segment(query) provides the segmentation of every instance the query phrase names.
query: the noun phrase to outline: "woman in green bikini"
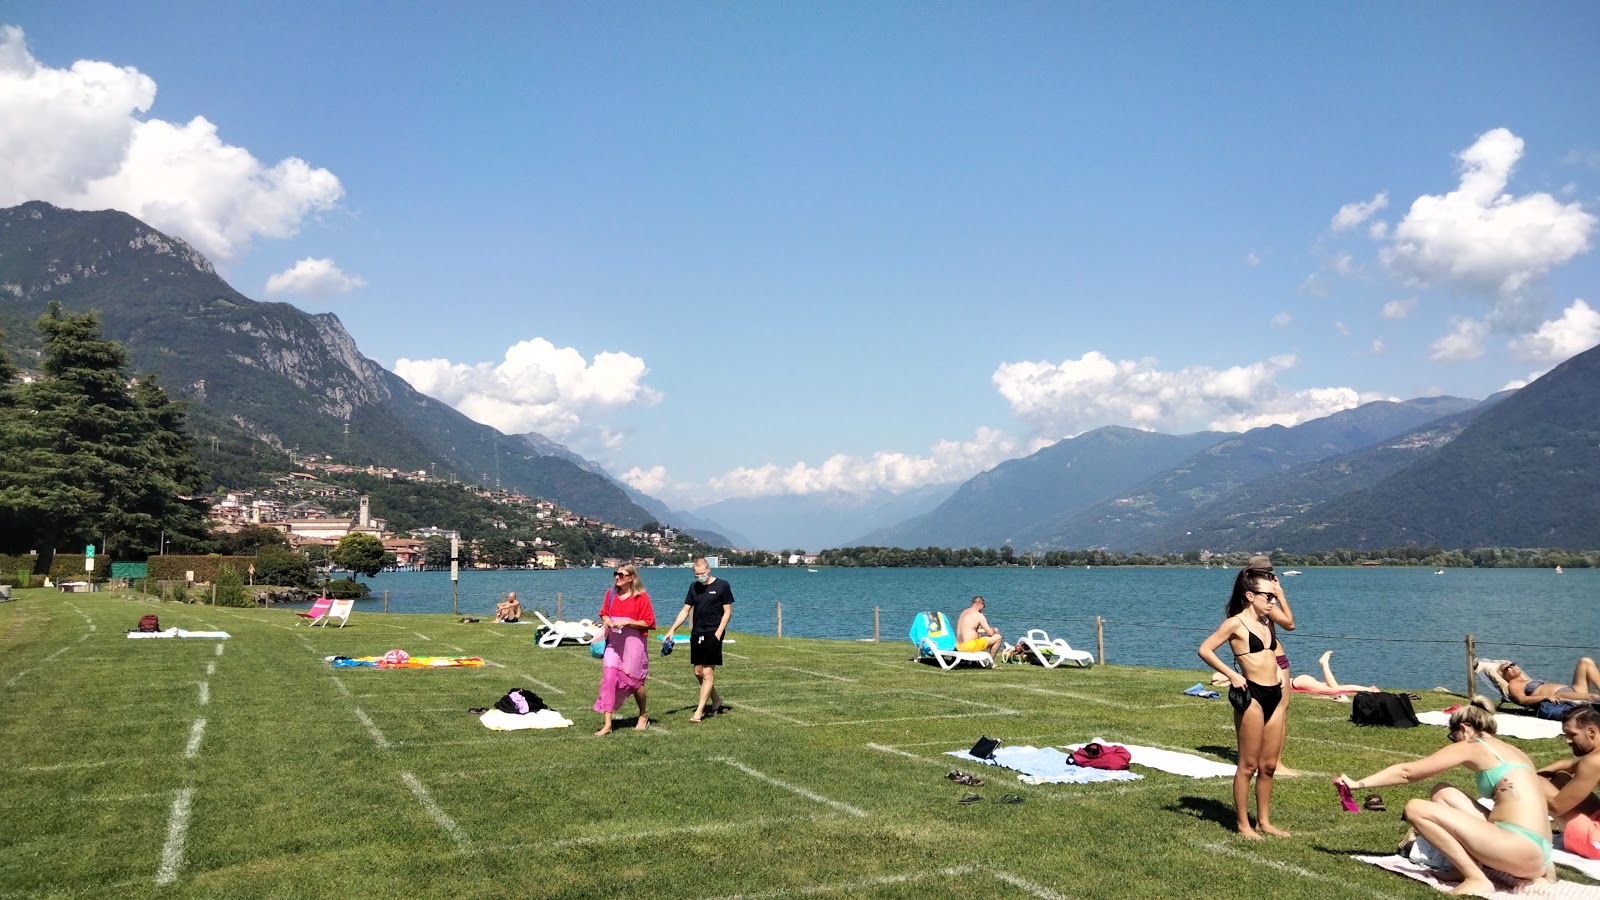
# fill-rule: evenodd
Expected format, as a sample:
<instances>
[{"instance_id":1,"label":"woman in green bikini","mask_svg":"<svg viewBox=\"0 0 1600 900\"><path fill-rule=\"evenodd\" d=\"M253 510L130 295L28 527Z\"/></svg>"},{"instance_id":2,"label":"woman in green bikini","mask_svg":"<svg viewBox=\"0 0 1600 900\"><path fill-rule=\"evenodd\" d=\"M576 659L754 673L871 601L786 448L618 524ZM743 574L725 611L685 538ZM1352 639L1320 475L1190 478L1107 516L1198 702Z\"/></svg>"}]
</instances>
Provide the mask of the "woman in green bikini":
<instances>
[{"instance_id":1,"label":"woman in green bikini","mask_svg":"<svg viewBox=\"0 0 1600 900\"><path fill-rule=\"evenodd\" d=\"M1412 799L1406 803L1405 817L1415 831L1442 853L1463 876L1453 894L1486 896L1496 888L1483 871L1489 867L1519 878L1553 877L1551 831L1540 777L1525 753L1497 738L1492 703L1476 696L1471 704L1454 712L1449 721L1450 745L1423 759L1396 764L1358 781L1341 774L1338 779L1354 792L1372 788L1411 784L1459 766L1474 771L1480 796L1494 799L1494 808L1486 814L1466 793L1446 783L1435 786L1430 799Z\"/></svg>"}]
</instances>

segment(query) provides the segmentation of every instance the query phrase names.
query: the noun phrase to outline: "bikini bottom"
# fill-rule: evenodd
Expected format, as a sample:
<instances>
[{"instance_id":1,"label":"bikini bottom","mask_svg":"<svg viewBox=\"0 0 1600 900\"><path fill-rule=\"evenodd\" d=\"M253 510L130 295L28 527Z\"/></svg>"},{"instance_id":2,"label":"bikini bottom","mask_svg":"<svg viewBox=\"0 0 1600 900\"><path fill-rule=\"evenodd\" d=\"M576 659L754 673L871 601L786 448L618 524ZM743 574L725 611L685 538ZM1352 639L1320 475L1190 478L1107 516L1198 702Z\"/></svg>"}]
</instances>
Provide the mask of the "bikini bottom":
<instances>
[{"instance_id":1,"label":"bikini bottom","mask_svg":"<svg viewBox=\"0 0 1600 900\"><path fill-rule=\"evenodd\" d=\"M1282 684L1263 685L1247 680L1245 688L1229 688L1229 701L1240 714L1244 714L1252 700L1262 705L1263 722L1269 721L1283 697Z\"/></svg>"}]
</instances>

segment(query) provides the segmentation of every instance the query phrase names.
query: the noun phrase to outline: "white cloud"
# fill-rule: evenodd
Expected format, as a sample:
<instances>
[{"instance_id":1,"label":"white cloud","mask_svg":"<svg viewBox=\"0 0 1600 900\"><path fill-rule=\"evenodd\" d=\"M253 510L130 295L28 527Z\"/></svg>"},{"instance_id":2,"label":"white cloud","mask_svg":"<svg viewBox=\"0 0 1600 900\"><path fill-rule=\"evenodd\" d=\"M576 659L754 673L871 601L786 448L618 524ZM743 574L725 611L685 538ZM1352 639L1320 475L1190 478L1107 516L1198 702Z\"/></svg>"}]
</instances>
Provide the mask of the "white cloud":
<instances>
[{"instance_id":1,"label":"white cloud","mask_svg":"<svg viewBox=\"0 0 1600 900\"><path fill-rule=\"evenodd\" d=\"M346 294L367 284L363 279L346 274L330 259L305 258L300 260L291 268L270 276L265 285L265 291L268 295L291 294L318 301L324 301L336 295Z\"/></svg>"},{"instance_id":2,"label":"white cloud","mask_svg":"<svg viewBox=\"0 0 1600 900\"><path fill-rule=\"evenodd\" d=\"M1416 297L1387 301L1380 310L1380 316L1385 319L1392 320L1405 320L1416 307L1419 301Z\"/></svg>"},{"instance_id":3,"label":"white cloud","mask_svg":"<svg viewBox=\"0 0 1600 900\"><path fill-rule=\"evenodd\" d=\"M1559 363L1600 343L1600 314L1581 299L1576 299L1558 319L1545 322L1534 332L1511 341L1510 346L1514 353L1522 359L1551 364Z\"/></svg>"},{"instance_id":4,"label":"white cloud","mask_svg":"<svg viewBox=\"0 0 1600 900\"><path fill-rule=\"evenodd\" d=\"M1337 320L1333 324L1334 329L1341 337L1348 337L1352 334L1347 326L1341 321Z\"/></svg>"},{"instance_id":5,"label":"white cloud","mask_svg":"<svg viewBox=\"0 0 1600 900\"><path fill-rule=\"evenodd\" d=\"M1016 415L1030 424L1041 437L1055 440L1111 423L1178 433L1199 428L1238 430L1272 423L1293 425L1380 398L1343 387L1289 390L1276 383L1279 375L1299 364L1293 355L1277 356L1251 364L1218 370L1202 366L1162 371L1154 359L1114 361L1093 350L1073 361L1003 363L991 378Z\"/></svg>"},{"instance_id":6,"label":"white cloud","mask_svg":"<svg viewBox=\"0 0 1600 900\"><path fill-rule=\"evenodd\" d=\"M1500 391L1513 390L1519 390L1546 374L1550 371L1546 369L1530 373L1526 378L1520 379L1514 379L1508 382L1500 388Z\"/></svg>"},{"instance_id":7,"label":"white cloud","mask_svg":"<svg viewBox=\"0 0 1600 900\"><path fill-rule=\"evenodd\" d=\"M1357 272L1357 267L1351 254L1342 252L1334 255L1328 264L1340 276L1348 277Z\"/></svg>"},{"instance_id":8,"label":"white cloud","mask_svg":"<svg viewBox=\"0 0 1600 900\"><path fill-rule=\"evenodd\" d=\"M1600 151L1592 150L1582 150L1574 149L1565 154L1562 160L1564 164L1591 168L1600 169Z\"/></svg>"},{"instance_id":9,"label":"white cloud","mask_svg":"<svg viewBox=\"0 0 1600 900\"><path fill-rule=\"evenodd\" d=\"M1483 342L1489 330L1488 325L1481 321L1463 317L1452 319L1452 331L1430 343L1429 359L1441 362L1459 362L1475 359L1484 353Z\"/></svg>"},{"instance_id":10,"label":"white cloud","mask_svg":"<svg viewBox=\"0 0 1600 900\"><path fill-rule=\"evenodd\" d=\"M1370 355L1377 356L1383 354L1386 348L1385 343L1382 338L1376 338L1371 342L1370 349Z\"/></svg>"},{"instance_id":11,"label":"white cloud","mask_svg":"<svg viewBox=\"0 0 1600 900\"><path fill-rule=\"evenodd\" d=\"M1347 230L1360 224L1388 206L1388 191L1381 191L1369 201L1346 204L1340 208L1330 223L1330 229L1335 232Z\"/></svg>"},{"instance_id":12,"label":"white cloud","mask_svg":"<svg viewBox=\"0 0 1600 900\"><path fill-rule=\"evenodd\" d=\"M1284 328L1290 325L1293 320L1291 315L1286 312L1280 312L1274 315L1270 321L1271 326L1275 328Z\"/></svg>"},{"instance_id":13,"label":"white cloud","mask_svg":"<svg viewBox=\"0 0 1600 900\"><path fill-rule=\"evenodd\" d=\"M1249 267L1255 267L1260 266L1261 260L1257 253L1252 250L1247 251L1243 259L1244 264Z\"/></svg>"},{"instance_id":14,"label":"white cloud","mask_svg":"<svg viewBox=\"0 0 1600 900\"><path fill-rule=\"evenodd\" d=\"M1329 295L1329 290L1325 280L1316 273L1311 273L1305 277L1298 289L1302 295L1318 299L1326 299Z\"/></svg>"},{"instance_id":15,"label":"white cloud","mask_svg":"<svg viewBox=\"0 0 1600 900\"><path fill-rule=\"evenodd\" d=\"M702 503L730 497L805 494L833 491L862 492L877 489L896 491L924 485L964 480L1003 461L1039 448L1042 444L1025 442L991 428L979 427L970 441L940 440L925 456L893 451L880 451L865 459L840 453L815 466L802 461L786 466L772 464L756 467L739 467L712 479L694 494Z\"/></svg>"},{"instance_id":16,"label":"white cloud","mask_svg":"<svg viewBox=\"0 0 1600 900\"><path fill-rule=\"evenodd\" d=\"M67 70L45 67L29 53L21 28L0 25L0 207L35 199L77 209L117 208L180 237L215 260L225 262L246 251L253 238L292 236L308 216L333 208L344 192L335 175L292 156L267 167L243 148L223 143L212 123L198 116L184 125L139 116L149 111L156 97L156 82L133 68L80 59Z\"/></svg>"},{"instance_id":17,"label":"white cloud","mask_svg":"<svg viewBox=\"0 0 1600 900\"><path fill-rule=\"evenodd\" d=\"M1380 251L1381 258L1395 276L1411 284L1445 284L1508 298L1558 265L1589 249L1589 238L1598 220L1576 203L1562 204L1546 192L1517 197L1504 192L1513 168L1523 154L1524 142L1505 128L1497 128L1486 133L1460 155L1461 177L1457 189L1445 195L1423 195L1415 200L1405 218L1393 230L1391 243Z\"/></svg>"},{"instance_id":18,"label":"white cloud","mask_svg":"<svg viewBox=\"0 0 1600 900\"><path fill-rule=\"evenodd\" d=\"M538 338L513 344L499 363L460 364L443 359L416 360L398 359L393 370L422 393L449 404L468 417L510 434L536 431L550 438L580 440L587 446L613 449L623 443L622 435L584 422L584 414L599 410L659 402L663 395L642 383L649 370L643 360L625 353L601 352L590 363L574 348L558 348L545 339Z\"/></svg>"},{"instance_id":19,"label":"white cloud","mask_svg":"<svg viewBox=\"0 0 1600 900\"><path fill-rule=\"evenodd\" d=\"M654 496L672 484L665 467L660 465L645 469L635 467L622 474L619 479L639 491L648 495Z\"/></svg>"},{"instance_id":20,"label":"white cloud","mask_svg":"<svg viewBox=\"0 0 1600 900\"><path fill-rule=\"evenodd\" d=\"M1371 223L1368 228L1368 236L1374 240L1381 240L1387 236L1389 228L1389 223L1385 221L1379 220Z\"/></svg>"}]
</instances>

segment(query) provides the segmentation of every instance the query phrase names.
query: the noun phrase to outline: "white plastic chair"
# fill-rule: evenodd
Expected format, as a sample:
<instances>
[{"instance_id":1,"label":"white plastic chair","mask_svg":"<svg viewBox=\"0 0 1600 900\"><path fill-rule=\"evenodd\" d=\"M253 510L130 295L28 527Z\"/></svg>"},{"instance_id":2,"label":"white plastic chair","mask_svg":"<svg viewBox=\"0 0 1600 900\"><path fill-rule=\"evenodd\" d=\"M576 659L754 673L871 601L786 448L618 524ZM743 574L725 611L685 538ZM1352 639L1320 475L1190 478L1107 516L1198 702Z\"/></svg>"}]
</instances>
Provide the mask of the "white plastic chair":
<instances>
[{"instance_id":1,"label":"white plastic chair","mask_svg":"<svg viewBox=\"0 0 1600 900\"><path fill-rule=\"evenodd\" d=\"M1051 639L1043 629L1032 629L1018 641L1016 647L1032 655L1033 659L1048 668L1055 668L1066 662L1070 662L1079 667L1088 667L1094 664L1094 656L1086 651L1075 650L1063 639Z\"/></svg>"},{"instance_id":2,"label":"white plastic chair","mask_svg":"<svg viewBox=\"0 0 1600 900\"><path fill-rule=\"evenodd\" d=\"M538 644L542 649L555 649L568 640L581 645L588 645L599 635L600 626L587 619L577 622L551 621L539 610L533 611L544 627L544 633L539 637Z\"/></svg>"}]
</instances>

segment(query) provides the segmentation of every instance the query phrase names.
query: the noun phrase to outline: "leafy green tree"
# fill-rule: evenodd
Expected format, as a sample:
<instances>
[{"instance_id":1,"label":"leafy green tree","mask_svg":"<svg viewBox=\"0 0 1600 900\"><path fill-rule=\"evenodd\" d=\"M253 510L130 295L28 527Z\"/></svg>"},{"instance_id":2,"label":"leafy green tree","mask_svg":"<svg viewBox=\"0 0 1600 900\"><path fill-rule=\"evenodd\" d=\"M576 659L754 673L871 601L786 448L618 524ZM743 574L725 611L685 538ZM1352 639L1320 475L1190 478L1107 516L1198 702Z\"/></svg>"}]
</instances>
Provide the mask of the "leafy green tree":
<instances>
[{"instance_id":1,"label":"leafy green tree","mask_svg":"<svg viewBox=\"0 0 1600 900\"><path fill-rule=\"evenodd\" d=\"M247 597L242 580L238 572L231 565L223 565L218 573L215 584L216 605L227 607L244 607L253 605L253 600Z\"/></svg>"},{"instance_id":2,"label":"leafy green tree","mask_svg":"<svg viewBox=\"0 0 1600 900\"><path fill-rule=\"evenodd\" d=\"M425 568L434 569L448 569L450 562L450 538L434 535L423 540L423 561Z\"/></svg>"},{"instance_id":3,"label":"leafy green tree","mask_svg":"<svg viewBox=\"0 0 1600 900\"><path fill-rule=\"evenodd\" d=\"M288 548L288 538L276 528L248 525L235 533L226 533L219 536L217 540L220 552L224 555L235 556L257 555L263 548L273 546Z\"/></svg>"},{"instance_id":4,"label":"leafy green tree","mask_svg":"<svg viewBox=\"0 0 1600 900\"><path fill-rule=\"evenodd\" d=\"M380 539L370 534L359 532L345 535L333 550L330 556L335 564L357 575L374 576L381 570L385 551Z\"/></svg>"},{"instance_id":5,"label":"leafy green tree","mask_svg":"<svg viewBox=\"0 0 1600 900\"><path fill-rule=\"evenodd\" d=\"M315 570L310 561L305 555L281 545L266 545L257 550L254 564L256 568L255 580L258 584L305 588L315 585Z\"/></svg>"}]
</instances>

